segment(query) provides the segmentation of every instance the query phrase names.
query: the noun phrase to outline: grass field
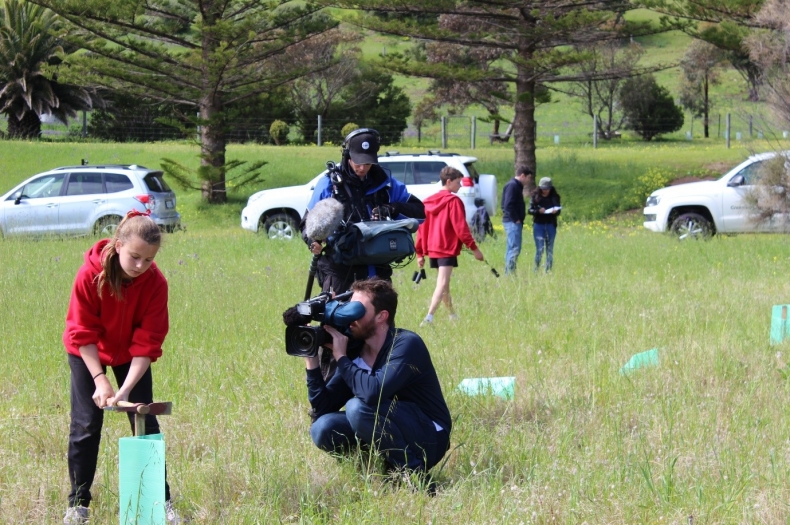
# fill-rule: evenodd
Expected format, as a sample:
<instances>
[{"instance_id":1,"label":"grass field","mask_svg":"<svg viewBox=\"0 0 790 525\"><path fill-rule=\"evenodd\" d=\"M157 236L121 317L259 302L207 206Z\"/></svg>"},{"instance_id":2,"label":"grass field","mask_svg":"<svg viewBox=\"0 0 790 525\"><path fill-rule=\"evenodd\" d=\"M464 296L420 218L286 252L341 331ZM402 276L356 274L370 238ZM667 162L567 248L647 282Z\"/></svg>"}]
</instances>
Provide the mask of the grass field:
<instances>
[{"instance_id":1,"label":"grass field","mask_svg":"<svg viewBox=\"0 0 790 525\"><path fill-rule=\"evenodd\" d=\"M242 230L237 224L244 195L219 209L202 206L196 193L179 191L179 207L189 228L167 237L157 260L169 281L171 326L163 358L154 365L156 398L174 401L174 414L161 419L167 443L169 477L178 508L199 524L330 523L621 524L634 523L786 523L790 514L790 419L785 405L790 388L789 345L768 346L771 305L790 303L790 245L783 235L741 235L685 244L644 230L637 220L575 220L574 207L595 211L584 176L606 184L601 192L621 200L630 166L638 173L654 165L682 173L721 163L733 165L747 153L721 147L662 146L577 150L539 149L540 166L551 166L566 207L555 250L555 271L550 275L527 272L534 249L527 229L518 277L495 279L485 266L464 255L452 283L461 322L451 323L440 309L434 328L417 329L430 301L434 276L417 286L409 280L414 264L393 275L400 297L397 325L420 332L431 351L455 423L450 454L436 473L441 488L435 497L392 485L359 469L355 461L339 462L318 451L309 440L303 361L284 354L281 312L302 298L310 257L301 243L274 243ZM62 518L68 489L65 452L68 429L68 369L60 340L71 282L92 239L5 240L0 242L0 414L0 523L56 523ZM92 162L134 162L155 166L162 156L189 161L197 153L187 145L97 145L0 142L0 184L5 188L36 171L89 158ZM265 187L308 180L337 149L243 147L231 147L231 156L270 159ZM117 442L131 433L123 416L107 417L92 506L95 523L116 523L118 510ZM515 400L468 396L456 390L464 377L516 376ZM512 153L505 149L478 150L482 171L496 172L501 183L510 176ZM658 347L660 365L623 376L617 371L633 354ZM505 247L501 234L480 247L501 272Z\"/></svg>"}]
</instances>

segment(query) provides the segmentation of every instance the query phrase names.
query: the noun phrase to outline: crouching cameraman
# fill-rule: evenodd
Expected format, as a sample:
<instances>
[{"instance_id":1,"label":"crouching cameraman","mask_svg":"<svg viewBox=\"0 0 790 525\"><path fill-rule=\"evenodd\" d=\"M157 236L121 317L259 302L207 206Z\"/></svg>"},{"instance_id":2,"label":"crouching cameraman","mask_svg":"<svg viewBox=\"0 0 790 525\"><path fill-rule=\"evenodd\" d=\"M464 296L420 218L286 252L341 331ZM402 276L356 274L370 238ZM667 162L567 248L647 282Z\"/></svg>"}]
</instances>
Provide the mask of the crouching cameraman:
<instances>
[{"instance_id":1,"label":"crouching cameraman","mask_svg":"<svg viewBox=\"0 0 790 525\"><path fill-rule=\"evenodd\" d=\"M329 325L324 327L332 338L332 343L327 345L337 362L337 373L326 383L322 377L317 357L306 357L308 396L316 418L311 427L311 436L315 444L324 451L345 454L352 452L358 441L381 454L390 467L424 473L437 464L448 450L451 428L451 417L426 345L416 333L394 327L398 296L390 283L377 277L352 283L352 301L363 303L366 315L349 326L353 340L364 341L359 357L352 361L346 354L350 339Z\"/></svg>"}]
</instances>

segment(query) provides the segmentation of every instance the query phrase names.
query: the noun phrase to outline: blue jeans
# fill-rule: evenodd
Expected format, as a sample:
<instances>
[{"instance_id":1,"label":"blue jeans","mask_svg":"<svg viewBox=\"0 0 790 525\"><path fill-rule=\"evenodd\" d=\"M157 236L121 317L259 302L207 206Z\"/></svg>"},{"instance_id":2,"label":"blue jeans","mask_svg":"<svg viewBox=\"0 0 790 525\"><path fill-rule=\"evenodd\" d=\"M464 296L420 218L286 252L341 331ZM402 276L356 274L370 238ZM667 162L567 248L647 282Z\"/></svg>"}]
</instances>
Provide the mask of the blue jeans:
<instances>
[{"instance_id":1,"label":"blue jeans","mask_svg":"<svg viewBox=\"0 0 790 525\"><path fill-rule=\"evenodd\" d=\"M503 222L503 224L506 234L507 245L505 259L505 273L507 274L515 272L517 264L517 260L521 250L522 244L522 235L523 223L518 223L507 221Z\"/></svg>"},{"instance_id":2,"label":"blue jeans","mask_svg":"<svg viewBox=\"0 0 790 525\"><path fill-rule=\"evenodd\" d=\"M366 404L355 396L346 403L345 412L334 412L323 415L314 422L310 430L313 441L323 451L346 454L353 450L358 440L369 446L373 444L389 464L394 467L426 472L441 460L449 446L449 436L446 430L437 431L433 423L416 404L402 401L382 400L378 410Z\"/></svg>"},{"instance_id":3,"label":"blue jeans","mask_svg":"<svg viewBox=\"0 0 790 525\"><path fill-rule=\"evenodd\" d=\"M553 262L553 248L556 235L556 226L552 224L533 224L533 235L536 246L535 267L536 272L540 266L542 255L545 247L546 255L545 269L547 273L551 270Z\"/></svg>"}]
</instances>

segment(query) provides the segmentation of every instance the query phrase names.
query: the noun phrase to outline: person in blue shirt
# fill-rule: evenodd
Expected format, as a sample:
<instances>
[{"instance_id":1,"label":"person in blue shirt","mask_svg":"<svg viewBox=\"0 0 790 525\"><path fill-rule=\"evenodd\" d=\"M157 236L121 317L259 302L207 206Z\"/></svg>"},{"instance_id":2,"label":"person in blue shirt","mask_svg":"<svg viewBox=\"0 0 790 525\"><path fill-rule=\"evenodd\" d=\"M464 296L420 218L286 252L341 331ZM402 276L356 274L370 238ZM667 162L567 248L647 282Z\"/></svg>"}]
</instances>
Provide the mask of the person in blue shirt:
<instances>
[{"instance_id":1,"label":"person in blue shirt","mask_svg":"<svg viewBox=\"0 0 790 525\"><path fill-rule=\"evenodd\" d=\"M327 383L321 375L318 357L306 357L308 398L315 418L310 431L314 443L322 450L338 454L351 454L356 448L358 443L381 454L390 468L424 474L440 461L449 448L452 420L426 345L417 333L394 327L398 296L390 282L377 278L353 282L351 301L358 301L365 306L365 316L350 325L350 338L329 325L324 326L333 339L329 345L337 364L337 372ZM351 341L361 344L358 356L352 360L348 354Z\"/></svg>"},{"instance_id":2,"label":"person in blue shirt","mask_svg":"<svg viewBox=\"0 0 790 525\"><path fill-rule=\"evenodd\" d=\"M503 227L506 233L506 239L507 243L505 259L505 274L511 274L515 272L522 245L522 233L524 222L526 218L526 207L523 193L524 189L534 175L532 170L525 166L517 168L515 177L504 186L501 201Z\"/></svg>"},{"instance_id":3,"label":"person in blue shirt","mask_svg":"<svg viewBox=\"0 0 790 525\"><path fill-rule=\"evenodd\" d=\"M379 135L375 129L363 128L350 133L344 141L342 158L337 173L329 173L317 183L301 224L302 232L305 227L307 214L322 199L335 198L344 205L344 222L348 224L365 221L408 218L425 219L423 202L408 192L404 184L391 176L390 172L378 165ZM308 238L303 234L304 239L312 253L320 256L317 262L317 275L323 291L332 291L339 294L348 290L352 282L374 276L390 279L393 270L388 266L370 266L366 265L348 266L334 263L331 259L333 248L331 244Z\"/></svg>"}]
</instances>

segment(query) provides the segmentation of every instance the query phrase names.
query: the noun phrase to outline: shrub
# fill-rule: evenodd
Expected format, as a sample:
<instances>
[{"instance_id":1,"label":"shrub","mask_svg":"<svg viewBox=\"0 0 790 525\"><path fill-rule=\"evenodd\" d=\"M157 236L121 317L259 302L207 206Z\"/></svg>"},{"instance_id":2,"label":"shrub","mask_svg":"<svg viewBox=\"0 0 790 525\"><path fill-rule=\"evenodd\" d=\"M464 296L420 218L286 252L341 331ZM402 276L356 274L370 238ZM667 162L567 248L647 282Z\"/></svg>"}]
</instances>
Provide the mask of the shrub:
<instances>
[{"instance_id":1,"label":"shrub","mask_svg":"<svg viewBox=\"0 0 790 525\"><path fill-rule=\"evenodd\" d=\"M647 197L654 191L667 186L670 182L676 178L675 174L662 168L650 167L646 173L637 178L633 186L625 198L628 204L628 208L638 208L644 206Z\"/></svg>"},{"instance_id":2,"label":"shrub","mask_svg":"<svg viewBox=\"0 0 790 525\"><path fill-rule=\"evenodd\" d=\"M272 139L277 146L282 145L287 142L287 138L290 131L289 125L285 122L281 120L274 120L271 125L269 129L269 133Z\"/></svg>"},{"instance_id":3,"label":"shrub","mask_svg":"<svg viewBox=\"0 0 790 525\"><path fill-rule=\"evenodd\" d=\"M341 130L341 134L344 139L348 134L358 129L360 129L358 125L350 122L344 125Z\"/></svg>"},{"instance_id":4,"label":"shrub","mask_svg":"<svg viewBox=\"0 0 790 525\"><path fill-rule=\"evenodd\" d=\"M636 132L643 140L648 141L661 134L674 132L681 128L684 121L683 112L674 102L667 89L659 85L651 74L628 79L623 85L620 92L620 101L626 121L626 127Z\"/></svg>"}]
</instances>

